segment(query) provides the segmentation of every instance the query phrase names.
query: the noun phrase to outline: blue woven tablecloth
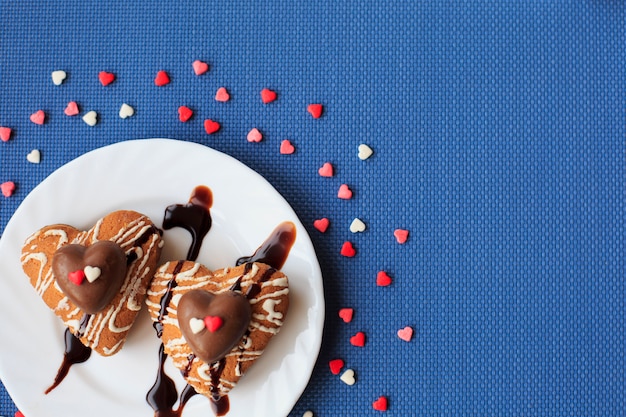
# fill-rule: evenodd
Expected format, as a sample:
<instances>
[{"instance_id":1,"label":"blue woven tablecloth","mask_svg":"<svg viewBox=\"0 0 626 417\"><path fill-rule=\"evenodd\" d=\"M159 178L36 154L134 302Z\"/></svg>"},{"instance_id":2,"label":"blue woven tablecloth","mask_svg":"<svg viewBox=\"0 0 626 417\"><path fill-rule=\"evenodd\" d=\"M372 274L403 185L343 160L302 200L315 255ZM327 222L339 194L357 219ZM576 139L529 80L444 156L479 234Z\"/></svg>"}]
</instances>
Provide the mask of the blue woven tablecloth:
<instances>
[{"instance_id":1,"label":"blue woven tablecloth","mask_svg":"<svg viewBox=\"0 0 626 417\"><path fill-rule=\"evenodd\" d=\"M323 270L327 313L322 350L308 387L290 415L300 417L308 409L318 416L378 415L371 405L381 394L389 398L388 416L625 416L625 274L626 4L622 1L527 1L229 2L41 2L1 2L0 11L0 125L14 129L10 141L0 143L0 182L13 181L18 185L12 197L0 197L0 232L29 191L57 168L85 152L115 142L137 138L166 137L202 143L233 156L262 174L290 203L310 232ZM329 371L329 360L341 357L357 376L356 384L348 387ZM100 121L94 128L62 112L73 99L83 111L98 110ZM0 415L12 416L16 409L5 390L0 390ZM219 118L223 130L211 137L204 132L203 119ZM152 83L157 70L167 70L172 83L161 90ZM265 87L278 91L278 101L263 106L258 93ZM262 131L266 139L254 148L245 138L252 126ZM360 329L368 335L365 348L352 347L348 339ZM197 59L210 63L210 72L199 78L190 65ZM323 103L325 113L316 121L306 112L309 103ZM336 314L342 306L355 308L354 321L345 324ZM116 82L104 88L97 78L100 70L116 73ZM179 122L177 108L183 104L196 111L188 123ZM358 254L350 259L339 254L344 241L353 241ZM278 153L281 140L289 138L297 150L292 156ZM390 287L376 286L376 274L383 269L393 278ZM357 147L364 142L375 151L365 162L357 158ZM400 341L395 332L408 325L416 331L410 342ZM135 107L136 115L124 120L117 115L122 102ZM337 198L338 186L345 183L355 192L351 201ZM317 170L327 161L336 168L333 178L320 178ZM69 74L62 86L53 85L50 72L61 69ZM31 124L30 115L41 108L48 115L45 125ZM367 231L355 235L348 229L354 217L364 221ZM215 91L223 86L232 94L229 103L216 103ZM313 227L314 220L329 217L331 226L323 235ZM408 242L398 245L393 234L396 229L409 230ZM25 157L33 149L41 150L41 164L30 164Z\"/></svg>"}]
</instances>

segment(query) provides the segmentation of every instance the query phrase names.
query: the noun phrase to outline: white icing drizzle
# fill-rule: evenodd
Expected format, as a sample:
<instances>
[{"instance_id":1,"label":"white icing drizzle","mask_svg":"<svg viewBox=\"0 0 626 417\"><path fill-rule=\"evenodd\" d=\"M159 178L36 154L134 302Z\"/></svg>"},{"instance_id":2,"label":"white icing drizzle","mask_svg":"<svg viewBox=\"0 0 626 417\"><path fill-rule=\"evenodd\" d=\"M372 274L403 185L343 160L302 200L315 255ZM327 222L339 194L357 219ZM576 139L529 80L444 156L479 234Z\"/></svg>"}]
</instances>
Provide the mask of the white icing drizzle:
<instances>
[{"instance_id":1,"label":"white icing drizzle","mask_svg":"<svg viewBox=\"0 0 626 417\"><path fill-rule=\"evenodd\" d=\"M268 313L266 317L261 316L262 318L278 326L282 326L283 322L282 323L283 313L275 311L275 306L281 302L281 300L270 299L266 299L263 304L263 309Z\"/></svg>"}]
</instances>

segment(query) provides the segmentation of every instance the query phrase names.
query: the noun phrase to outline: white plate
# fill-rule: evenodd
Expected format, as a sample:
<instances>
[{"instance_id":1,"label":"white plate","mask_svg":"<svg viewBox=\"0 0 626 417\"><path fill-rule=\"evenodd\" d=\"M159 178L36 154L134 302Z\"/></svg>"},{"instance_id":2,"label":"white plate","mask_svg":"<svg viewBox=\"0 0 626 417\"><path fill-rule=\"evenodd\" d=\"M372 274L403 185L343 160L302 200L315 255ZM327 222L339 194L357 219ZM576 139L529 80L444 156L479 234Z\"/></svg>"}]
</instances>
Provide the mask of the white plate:
<instances>
[{"instance_id":1,"label":"white plate","mask_svg":"<svg viewBox=\"0 0 626 417\"><path fill-rule=\"evenodd\" d=\"M166 139L145 139L118 143L87 153L55 171L26 197L6 227L0 243L0 378L18 407L29 417L68 415L151 417L155 414L144 399L157 374L159 341L144 308L128 337L126 345L118 354L106 358L94 353L86 363L73 366L65 380L47 396L43 392L52 383L63 357L64 347L64 325L45 305L30 285L20 265L21 246L27 236L45 225L63 222L85 230L106 213L120 209L132 209L148 215L160 228L166 206L176 203L186 203L196 185L207 185L213 192L212 227L204 241L198 261L214 269L233 264L239 257L252 254L279 223L289 220L296 225L297 237L283 270L290 279L290 310L282 330L270 343L264 354L231 392L229 417L287 416L307 384L320 349L324 317L323 289L320 268L308 234L289 205L275 189L259 175L231 157L201 145ZM189 234L180 228L164 232L165 245L161 260L184 259L190 243ZM185 407L183 417L212 416L209 400L196 394ZM166 373L175 380L180 391L185 386L180 373L167 361Z\"/></svg>"}]
</instances>

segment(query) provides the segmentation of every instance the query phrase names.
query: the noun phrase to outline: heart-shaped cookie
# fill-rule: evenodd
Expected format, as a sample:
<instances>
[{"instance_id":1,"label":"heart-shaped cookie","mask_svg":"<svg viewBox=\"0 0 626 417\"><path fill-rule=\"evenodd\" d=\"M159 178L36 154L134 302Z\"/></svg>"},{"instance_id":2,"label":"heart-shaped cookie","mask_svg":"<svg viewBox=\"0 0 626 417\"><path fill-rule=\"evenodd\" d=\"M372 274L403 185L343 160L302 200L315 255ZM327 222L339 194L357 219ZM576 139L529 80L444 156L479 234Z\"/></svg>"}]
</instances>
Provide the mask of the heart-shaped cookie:
<instances>
[{"instance_id":1,"label":"heart-shaped cookie","mask_svg":"<svg viewBox=\"0 0 626 417\"><path fill-rule=\"evenodd\" d=\"M120 350L140 309L160 256L161 249L163 245L160 232L147 216L133 211L115 211L98 220L92 228L86 231L82 231L72 226L62 224L46 226L31 235L23 245L21 259L22 266L32 285L44 301L82 343L104 356L109 356ZM110 271L98 260L90 260L92 255L90 247L95 246L96 258L100 257L98 246L104 241L109 241L121 249L124 255L123 261L125 273L118 289L103 307L92 313L86 311L66 293L61 289L66 285L77 285L69 280L66 284L59 282L65 279L79 282L84 274L82 285L91 285L102 279L103 284ZM54 258L59 250L62 255L69 245L78 245L85 248L82 260L67 273L60 281L53 270ZM115 268L121 268L118 263Z\"/></svg>"},{"instance_id":2,"label":"heart-shaped cookie","mask_svg":"<svg viewBox=\"0 0 626 417\"><path fill-rule=\"evenodd\" d=\"M216 271L212 271L200 264L190 261L173 261L162 265L156 272L149 290L146 302L152 319L163 343L165 353L169 355L188 383L198 392L217 402L231 390L262 353L273 336L279 332L289 308L289 293L288 278L281 272L263 263L249 263ZM248 314L240 304L241 299L248 303L250 310L250 318L242 335L237 338L231 334L232 340L236 339L231 348L217 360L207 361L201 359L202 353L191 346L201 338L196 336L210 332L208 326L215 326L214 317L221 317L222 323L214 333L225 330L230 320L238 320ZM217 300L224 303L216 309L204 308ZM231 316L232 303L237 305L237 319ZM196 320L203 320L202 325Z\"/></svg>"}]
</instances>

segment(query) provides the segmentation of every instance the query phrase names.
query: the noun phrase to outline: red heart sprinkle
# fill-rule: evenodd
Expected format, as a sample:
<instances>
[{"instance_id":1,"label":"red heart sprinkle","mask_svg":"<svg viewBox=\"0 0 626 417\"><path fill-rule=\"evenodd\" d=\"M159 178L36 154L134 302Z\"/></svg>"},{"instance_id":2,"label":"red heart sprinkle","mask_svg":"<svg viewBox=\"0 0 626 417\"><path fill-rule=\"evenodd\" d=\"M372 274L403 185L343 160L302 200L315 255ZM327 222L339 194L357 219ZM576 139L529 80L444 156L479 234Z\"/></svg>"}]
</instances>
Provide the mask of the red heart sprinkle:
<instances>
[{"instance_id":1,"label":"red heart sprinkle","mask_svg":"<svg viewBox=\"0 0 626 417\"><path fill-rule=\"evenodd\" d=\"M162 70L157 72L157 74L154 81L155 85L160 87L166 85L170 83L170 78L167 72Z\"/></svg>"},{"instance_id":2,"label":"red heart sprinkle","mask_svg":"<svg viewBox=\"0 0 626 417\"><path fill-rule=\"evenodd\" d=\"M387 286L391 284L392 280L390 276L384 271L379 271L377 274L376 280L376 284L379 286Z\"/></svg>"},{"instance_id":3,"label":"red heart sprinkle","mask_svg":"<svg viewBox=\"0 0 626 417\"><path fill-rule=\"evenodd\" d=\"M85 274L83 270L78 270L68 273L68 279L73 283L76 285L81 285L85 278L86 278Z\"/></svg>"},{"instance_id":4,"label":"red heart sprinkle","mask_svg":"<svg viewBox=\"0 0 626 417\"><path fill-rule=\"evenodd\" d=\"M207 134L212 134L220 130L221 126L219 122L214 121L210 119L208 119L204 121L204 127Z\"/></svg>"},{"instance_id":5,"label":"red heart sprinkle","mask_svg":"<svg viewBox=\"0 0 626 417\"><path fill-rule=\"evenodd\" d=\"M182 122L187 122L193 115L193 110L183 105L178 108L179 120Z\"/></svg>"},{"instance_id":6,"label":"red heart sprinkle","mask_svg":"<svg viewBox=\"0 0 626 417\"><path fill-rule=\"evenodd\" d=\"M352 198L353 194L351 190L346 184L342 184L339 189L338 194L338 198L348 200Z\"/></svg>"},{"instance_id":7,"label":"red heart sprinkle","mask_svg":"<svg viewBox=\"0 0 626 417\"><path fill-rule=\"evenodd\" d=\"M193 69L195 74L199 76L205 73L209 70L209 66L207 63L197 60L192 63Z\"/></svg>"},{"instance_id":8,"label":"red heart sprinkle","mask_svg":"<svg viewBox=\"0 0 626 417\"><path fill-rule=\"evenodd\" d=\"M344 308L340 309L338 314L341 319L346 323L347 323L351 322L353 317L354 311L352 308Z\"/></svg>"},{"instance_id":9,"label":"red heart sprinkle","mask_svg":"<svg viewBox=\"0 0 626 417\"><path fill-rule=\"evenodd\" d=\"M347 241L343 243L340 254L346 257L354 257L356 254L356 250L353 246L351 242Z\"/></svg>"},{"instance_id":10,"label":"red heart sprinkle","mask_svg":"<svg viewBox=\"0 0 626 417\"><path fill-rule=\"evenodd\" d=\"M313 222L313 226L319 231L324 234L329 226L329 219L325 218L320 218L322 219L318 219Z\"/></svg>"},{"instance_id":11,"label":"red heart sprinkle","mask_svg":"<svg viewBox=\"0 0 626 417\"><path fill-rule=\"evenodd\" d=\"M359 347L363 347L365 344L365 333L361 332L359 332L350 338L350 343L354 346Z\"/></svg>"},{"instance_id":12,"label":"red heart sprinkle","mask_svg":"<svg viewBox=\"0 0 626 417\"><path fill-rule=\"evenodd\" d=\"M12 181L8 181L1 184L0 185L0 189L4 197L10 197L13 193L16 187L14 182Z\"/></svg>"},{"instance_id":13,"label":"red heart sprinkle","mask_svg":"<svg viewBox=\"0 0 626 417\"><path fill-rule=\"evenodd\" d=\"M402 340L406 342L410 341L413 335L413 329L409 326L407 326L397 331L397 336Z\"/></svg>"},{"instance_id":14,"label":"red heart sprinkle","mask_svg":"<svg viewBox=\"0 0 626 417\"><path fill-rule=\"evenodd\" d=\"M106 86L110 84L115 81L116 77L114 73L104 72L106 71L101 71L98 75L99 80L103 86Z\"/></svg>"},{"instance_id":15,"label":"red heart sprinkle","mask_svg":"<svg viewBox=\"0 0 626 417\"><path fill-rule=\"evenodd\" d=\"M283 154L292 154L295 152L295 148L291 142L290 141L286 139L281 142L280 149L280 153Z\"/></svg>"},{"instance_id":16,"label":"red heart sprinkle","mask_svg":"<svg viewBox=\"0 0 626 417\"><path fill-rule=\"evenodd\" d=\"M79 114L79 110L78 105L75 101L70 101L67 105L64 111L64 113L68 116L74 116Z\"/></svg>"},{"instance_id":17,"label":"red heart sprinkle","mask_svg":"<svg viewBox=\"0 0 626 417\"><path fill-rule=\"evenodd\" d=\"M332 374L337 375L339 374L344 365L344 361L341 359L334 359L329 362L329 364L330 370Z\"/></svg>"},{"instance_id":18,"label":"red heart sprinkle","mask_svg":"<svg viewBox=\"0 0 626 417\"><path fill-rule=\"evenodd\" d=\"M319 175L323 177L332 177L334 174L334 169L331 163L327 162L323 164L323 165L318 171Z\"/></svg>"},{"instance_id":19,"label":"red heart sprinkle","mask_svg":"<svg viewBox=\"0 0 626 417\"><path fill-rule=\"evenodd\" d=\"M409 232L408 230L401 229L397 229L394 231L394 235L396 239L399 244L403 244L407 241Z\"/></svg>"},{"instance_id":20,"label":"red heart sprinkle","mask_svg":"<svg viewBox=\"0 0 626 417\"><path fill-rule=\"evenodd\" d=\"M262 102L266 104L275 101L277 97L277 92L273 91L266 88L261 91L261 94Z\"/></svg>"},{"instance_id":21,"label":"red heart sprinkle","mask_svg":"<svg viewBox=\"0 0 626 417\"><path fill-rule=\"evenodd\" d=\"M44 124L45 122L46 115L43 110L38 110L37 112L33 113L30 117L31 122L40 125Z\"/></svg>"},{"instance_id":22,"label":"red heart sprinkle","mask_svg":"<svg viewBox=\"0 0 626 417\"><path fill-rule=\"evenodd\" d=\"M4 141L2 142L6 142L9 140L12 133L12 129L8 127L0 127L0 140Z\"/></svg>"},{"instance_id":23,"label":"red heart sprinkle","mask_svg":"<svg viewBox=\"0 0 626 417\"><path fill-rule=\"evenodd\" d=\"M380 411L387 411L388 407L388 401L386 397L382 396L375 400L372 405L375 410Z\"/></svg>"},{"instance_id":24,"label":"red heart sprinkle","mask_svg":"<svg viewBox=\"0 0 626 417\"><path fill-rule=\"evenodd\" d=\"M307 111L311 114L313 118L317 119L321 117L323 111L323 107L322 104L309 104L307 108Z\"/></svg>"},{"instance_id":25,"label":"red heart sprinkle","mask_svg":"<svg viewBox=\"0 0 626 417\"><path fill-rule=\"evenodd\" d=\"M18 410L15 414L14 417L24 417L24 416L21 411Z\"/></svg>"},{"instance_id":26,"label":"red heart sprinkle","mask_svg":"<svg viewBox=\"0 0 626 417\"><path fill-rule=\"evenodd\" d=\"M204 318L204 322L207 329L211 332L215 332L221 328L223 324L223 321L221 317L217 316L207 316Z\"/></svg>"},{"instance_id":27,"label":"red heart sprinkle","mask_svg":"<svg viewBox=\"0 0 626 417\"><path fill-rule=\"evenodd\" d=\"M215 100L219 102L226 102L230 100L230 95L226 89L227 88L221 87L217 90L215 97Z\"/></svg>"}]
</instances>

